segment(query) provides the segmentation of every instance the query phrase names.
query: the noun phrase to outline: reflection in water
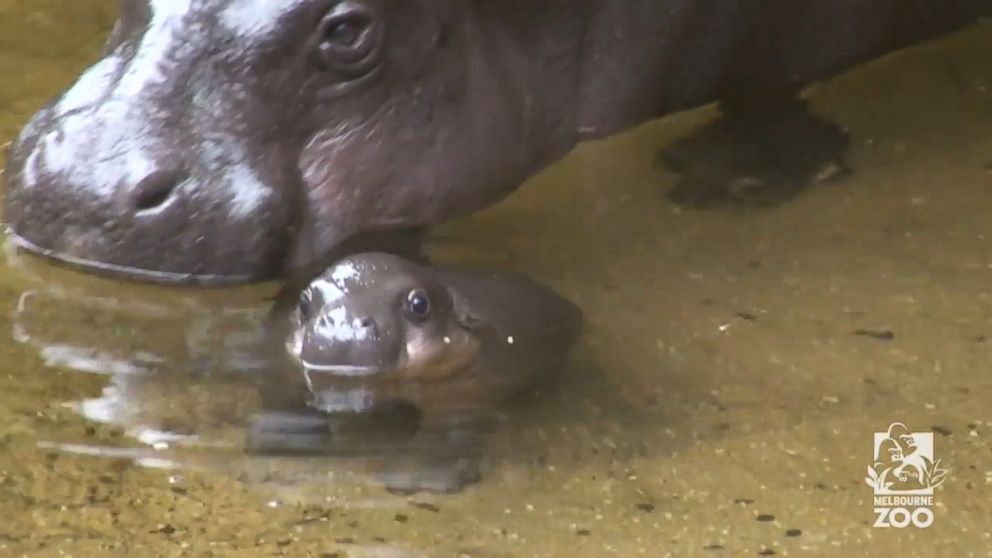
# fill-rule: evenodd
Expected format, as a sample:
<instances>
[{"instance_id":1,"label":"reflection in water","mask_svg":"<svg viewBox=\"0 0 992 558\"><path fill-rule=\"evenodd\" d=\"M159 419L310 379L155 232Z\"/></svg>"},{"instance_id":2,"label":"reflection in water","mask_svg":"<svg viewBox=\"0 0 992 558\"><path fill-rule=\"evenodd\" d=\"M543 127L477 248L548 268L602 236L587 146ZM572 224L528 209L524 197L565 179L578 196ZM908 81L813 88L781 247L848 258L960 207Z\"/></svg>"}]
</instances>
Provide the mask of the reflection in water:
<instances>
[{"instance_id":1,"label":"reflection in water","mask_svg":"<svg viewBox=\"0 0 992 558\"><path fill-rule=\"evenodd\" d=\"M246 446L249 452L258 455L330 456L365 460L377 479L393 492L411 492L419 490L451 492L479 479L481 449L488 422L484 417L445 417L430 424L423 423L415 407L400 404L386 406L359 413L320 414L260 413L254 416L248 431Z\"/></svg>"},{"instance_id":2,"label":"reflection in water","mask_svg":"<svg viewBox=\"0 0 992 558\"><path fill-rule=\"evenodd\" d=\"M255 381L272 365L264 334L255 326L264 315L264 307L239 299L230 304L191 292L149 289L147 297L116 292L112 283L96 279L71 284L59 280L63 275L20 255L7 244L7 264L30 279L30 287L19 295L12 317L11 339L34 350L48 367L109 376L100 395L64 404L92 421L121 429L139 447L131 448L96 447L53 441L48 445L71 453L133 459L138 464L156 467L175 467L183 465L183 455L166 452L174 447L233 446L232 439L220 435L224 428L237 428L252 399Z\"/></svg>"},{"instance_id":3,"label":"reflection in water","mask_svg":"<svg viewBox=\"0 0 992 558\"><path fill-rule=\"evenodd\" d=\"M97 279L69 288L55 277L39 277L43 264L32 270L32 262L8 249L8 263L31 277L30 286L20 294L12 316L11 338L35 351L47 366L109 377L99 396L64 403L90 421L120 429L134 447L88 445L66 440L46 440L41 447L69 453L129 460L153 468L223 470L243 478L280 483L291 477L297 482L324 482L331 470L351 473L350 479L362 483L366 473L393 491L455 491L478 479L483 444L496 418L485 379L465 378L466 373L479 374L478 366L461 373L457 382L383 381L381 377L323 381L318 393L295 363L285 358L282 340L259 324L266 323L269 301L255 294L228 297L225 291L179 291L150 287L140 295L115 293L110 283ZM506 375L519 374L524 365L516 361L528 345L507 346L503 334L498 354L482 343L489 364L516 364ZM466 391L467 380L476 391Z\"/></svg>"},{"instance_id":4,"label":"reflection in water","mask_svg":"<svg viewBox=\"0 0 992 558\"><path fill-rule=\"evenodd\" d=\"M19 298L12 327L12 339L16 342L34 347L43 361L46 367L63 367L82 372L117 375L148 373L150 369L149 364L161 364L164 360L161 356L150 353L139 352L134 354L130 360L118 358L95 347L59 344L48 344L34 340L22 321L23 317L29 313L28 304L39 295L38 290L30 290L23 293Z\"/></svg>"}]
</instances>

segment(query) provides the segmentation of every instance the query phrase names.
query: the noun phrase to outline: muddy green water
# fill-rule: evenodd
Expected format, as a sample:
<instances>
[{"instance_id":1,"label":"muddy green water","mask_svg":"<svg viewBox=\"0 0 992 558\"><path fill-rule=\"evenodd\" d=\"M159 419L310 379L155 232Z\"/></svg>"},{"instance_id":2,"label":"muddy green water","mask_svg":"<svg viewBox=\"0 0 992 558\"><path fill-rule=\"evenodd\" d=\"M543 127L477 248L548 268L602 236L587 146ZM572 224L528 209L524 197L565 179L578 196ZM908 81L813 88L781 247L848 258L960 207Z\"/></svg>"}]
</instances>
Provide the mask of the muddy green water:
<instances>
[{"instance_id":1,"label":"muddy green water","mask_svg":"<svg viewBox=\"0 0 992 558\"><path fill-rule=\"evenodd\" d=\"M434 251L438 258L522 270L550 283L584 307L588 329L559 389L539 403L509 413L487 444L484 481L455 496L392 496L366 477L367 464L315 459L245 458L236 419L253 406L253 391L226 370L251 370L251 325L263 312L270 287L198 292L122 284L75 274L7 251L0 264L0 556L317 556L334 557L727 556L992 556L992 227L992 28L985 25L858 69L813 91L815 109L851 130L853 176L816 188L779 207L749 211L680 211L662 196L674 180L653 163L655 152L713 117L707 109L675 116L605 142L584 146L495 209L440 229ZM0 137L11 138L27 117L93 59L114 13L110 1L0 0ZM872 492L864 480L872 456L872 435L899 420L918 432L937 430L935 455L950 472L935 494L934 525L926 529L873 529ZM152 435L164 431L201 435L195 443L157 445ZM892 331L890 341L854 334L857 330ZM50 449L59 446L103 453L89 457ZM165 369L154 383L143 379L151 368Z\"/></svg>"}]
</instances>

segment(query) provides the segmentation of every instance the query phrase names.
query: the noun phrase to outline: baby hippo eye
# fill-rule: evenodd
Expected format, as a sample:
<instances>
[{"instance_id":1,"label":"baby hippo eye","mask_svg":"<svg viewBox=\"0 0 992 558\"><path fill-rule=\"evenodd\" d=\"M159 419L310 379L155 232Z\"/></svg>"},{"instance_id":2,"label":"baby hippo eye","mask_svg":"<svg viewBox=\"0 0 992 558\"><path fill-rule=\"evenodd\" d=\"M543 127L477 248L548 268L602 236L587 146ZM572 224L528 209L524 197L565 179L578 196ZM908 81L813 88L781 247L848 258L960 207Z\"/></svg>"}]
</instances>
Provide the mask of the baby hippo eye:
<instances>
[{"instance_id":1,"label":"baby hippo eye","mask_svg":"<svg viewBox=\"0 0 992 558\"><path fill-rule=\"evenodd\" d=\"M413 289L408 294L406 300L406 311L412 317L419 320L424 320L430 315L431 307L429 296L425 290L421 289Z\"/></svg>"}]
</instances>

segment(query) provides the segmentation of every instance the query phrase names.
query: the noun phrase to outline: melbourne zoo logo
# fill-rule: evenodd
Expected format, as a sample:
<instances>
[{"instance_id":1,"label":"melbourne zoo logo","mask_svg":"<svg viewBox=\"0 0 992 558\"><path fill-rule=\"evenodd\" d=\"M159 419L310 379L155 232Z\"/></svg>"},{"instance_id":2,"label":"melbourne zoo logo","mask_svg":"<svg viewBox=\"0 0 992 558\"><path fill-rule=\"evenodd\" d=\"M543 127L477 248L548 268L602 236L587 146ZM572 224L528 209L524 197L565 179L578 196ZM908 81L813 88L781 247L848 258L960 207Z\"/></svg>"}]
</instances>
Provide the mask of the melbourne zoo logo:
<instances>
[{"instance_id":1,"label":"melbourne zoo logo","mask_svg":"<svg viewBox=\"0 0 992 558\"><path fill-rule=\"evenodd\" d=\"M905 425L897 422L889 425L887 432L874 432L874 464L868 467L868 475L865 480L874 492L874 510L877 516L874 526L904 528L911 524L916 527L929 527L934 522L934 488L941 485L948 471L940 466L940 460L934 460L934 437L932 432L909 432Z\"/></svg>"}]
</instances>

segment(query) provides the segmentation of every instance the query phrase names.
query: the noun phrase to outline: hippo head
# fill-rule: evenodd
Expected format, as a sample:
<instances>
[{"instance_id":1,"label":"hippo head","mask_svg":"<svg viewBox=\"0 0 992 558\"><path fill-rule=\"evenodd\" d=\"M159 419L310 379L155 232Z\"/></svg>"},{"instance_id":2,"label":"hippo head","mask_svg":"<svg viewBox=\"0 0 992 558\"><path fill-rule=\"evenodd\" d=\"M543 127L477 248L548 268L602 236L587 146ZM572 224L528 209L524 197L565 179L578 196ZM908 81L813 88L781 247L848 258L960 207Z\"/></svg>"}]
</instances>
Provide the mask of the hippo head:
<instances>
[{"instance_id":1,"label":"hippo head","mask_svg":"<svg viewBox=\"0 0 992 558\"><path fill-rule=\"evenodd\" d=\"M479 322L431 270L392 255L367 253L350 256L336 263L315 279L300 295L297 306L289 317L286 348L291 358L299 364L315 406L325 411L352 409L377 403L391 391L408 391L408 386L425 384L458 383L470 377L472 368L479 356L481 342L476 331Z\"/></svg>"},{"instance_id":2,"label":"hippo head","mask_svg":"<svg viewBox=\"0 0 992 558\"><path fill-rule=\"evenodd\" d=\"M102 57L66 91L32 118L13 144L8 160L5 220L15 241L26 249L87 268L152 281L247 282L314 267L350 240L423 225L483 207L505 196L532 172L567 152L577 140L569 95L578 77L571 55L582 29L572 19L559 17L561 32L538 28L520 13L525 2L474 2L459 0L125 0Z\"/></svg>"}]
</instances>

